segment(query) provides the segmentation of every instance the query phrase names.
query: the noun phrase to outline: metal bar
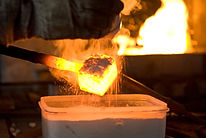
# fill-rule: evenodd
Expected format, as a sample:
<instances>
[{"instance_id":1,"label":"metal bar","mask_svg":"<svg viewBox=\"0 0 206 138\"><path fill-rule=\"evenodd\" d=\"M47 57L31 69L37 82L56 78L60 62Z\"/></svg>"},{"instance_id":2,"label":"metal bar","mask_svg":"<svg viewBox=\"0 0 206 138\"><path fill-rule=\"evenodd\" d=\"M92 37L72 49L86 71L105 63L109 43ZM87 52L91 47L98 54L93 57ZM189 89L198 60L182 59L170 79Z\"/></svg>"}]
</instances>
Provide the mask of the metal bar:
<instances>
[{"instance_id":1,"label":"metal bar","mask_svg":"<svg viewBox=\"0 0 206 138\"><path fill-rule=\"evenodd\" d=\"M16 86L23 85L27 86L30 85L50 85L55 83L52 81L33 81L31 82L10 82L0 83L0 86L15 86L18 85Z\"/></svg>"},{"instance_id":2,"label":"metal bar","mask_svg":"<svg viewBox=\"0 0 206 138\"><path fill-rule=\"evenodd\" d=\"M8 47L0 45L0 54L1 54L12 57L17 58L24 60L29 61L33 63L36 63L45 64L45 63L44 59L49 56L51 55L36 52L34 51L27 50L22 48L20 48L13 46L8 46Z\"/></svg>"},{"instance_id":3,"label":"metal bar","mask_svg":"<svg viewBox=\"0 0 206 138\"><path fill-rule=\"evenodd\" d=\"M206 125L206 120L204 120L198 117L187 111L183 105L168 97L166 97L153 90L139 82L128 76L124 74L122 74L122 80L124 85L129 89L134 91L138 93L147 94L152 96L167 103L171 111L179 115L184 116L192 120L201 124L202 124Z\"/></svg>"}]
</instances>

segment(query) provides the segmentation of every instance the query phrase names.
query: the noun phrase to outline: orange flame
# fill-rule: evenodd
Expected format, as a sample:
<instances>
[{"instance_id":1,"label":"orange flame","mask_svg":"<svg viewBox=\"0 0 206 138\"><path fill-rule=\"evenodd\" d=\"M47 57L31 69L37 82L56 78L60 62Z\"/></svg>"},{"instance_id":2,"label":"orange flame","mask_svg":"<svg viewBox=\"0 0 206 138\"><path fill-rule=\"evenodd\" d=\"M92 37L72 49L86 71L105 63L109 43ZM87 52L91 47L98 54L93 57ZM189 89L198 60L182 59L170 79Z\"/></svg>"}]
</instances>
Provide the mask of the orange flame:
<instances>
[{"instance_id":1,"label":"orange flame","mask_svg":"<svg viewBox=\"0 0 206 138\"><path fill-rule=\"evenodd\" d=\"M122 55L132 55L153 54L173 54L184 53L187 49L187 48L190 44L190 36L188 32L188 26L187 22L188 16L188 12L185 3L181 0L162 0L162 6L158 10L155 15L147 19L140 29L139 36L136 41L136 43L132 46L130 41L135 41L130 38L126 36L122 36L120 40L116 42L120 45L119 53L117 54ZM138 48L135 44L137 44L143 46ZM124 39L124 42L121 41Z\"/></svg>"}]
</instances>

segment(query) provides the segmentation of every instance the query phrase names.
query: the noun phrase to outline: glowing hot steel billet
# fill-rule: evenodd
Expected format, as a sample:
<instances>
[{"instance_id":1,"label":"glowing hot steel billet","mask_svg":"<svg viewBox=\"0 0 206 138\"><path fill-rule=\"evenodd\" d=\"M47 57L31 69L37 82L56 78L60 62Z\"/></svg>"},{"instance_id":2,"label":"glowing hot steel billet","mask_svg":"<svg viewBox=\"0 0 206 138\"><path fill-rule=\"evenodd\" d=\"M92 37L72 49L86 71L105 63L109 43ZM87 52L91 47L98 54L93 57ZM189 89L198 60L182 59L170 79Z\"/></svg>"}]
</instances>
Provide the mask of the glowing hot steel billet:
<instances>
[{"instance_id":1,"label":"glowing hot steel billet","mask_svg":"<svg viewBox=\"0 0 206 138\"><path fill-rule=\"evenodd\" d=\"M80 89L88 92L93 93L98 95L103 96L107 90L113 82L117 76L117 70L116 63L112 57L104 55L98 55L98 54L90 57L89 58L89 59L84 62L84 64L78 73L78 78Z\"/></svg>"}]
</instances>

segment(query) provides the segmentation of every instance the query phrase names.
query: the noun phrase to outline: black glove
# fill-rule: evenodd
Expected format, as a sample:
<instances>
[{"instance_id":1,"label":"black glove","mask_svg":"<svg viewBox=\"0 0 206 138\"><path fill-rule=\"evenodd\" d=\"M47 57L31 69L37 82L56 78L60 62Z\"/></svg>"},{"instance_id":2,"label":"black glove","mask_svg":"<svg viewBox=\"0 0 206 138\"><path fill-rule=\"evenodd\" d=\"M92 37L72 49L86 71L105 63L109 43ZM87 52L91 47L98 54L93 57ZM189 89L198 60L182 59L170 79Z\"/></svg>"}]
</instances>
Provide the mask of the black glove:
<instances>
[{"instance_id":1,"label":"black glove","mask_svg":"<svg viewBox=\"0 0 206 138\"><path fill-rule=\"evenodd\" d=\"M89 37L97 38L101 37L107 34L113 30L117 27L119 28L120 23L119 14L123 8L123 3L119 0L71 0L71 7L73 19L75 27L74 28L74 32L76 32L77 36L81 36L83 38L91 38ZM78 32L80 31L84 31L84 33Z\"/></svg>"},{"instance_id":2,"label":"black glove","mask_svg":"<svg viewBox=\"0 0 206 138\"><path fill-rule=\"evenodd\" d=\"M119 27L119 14L123 8L123 3L119 0L14 0L16 1L8 0L0 0L0 43L11 42L23 38L29 38L34 36L39 37L46 39L54 39L77 38L81 38L85 39L92 38L99 38L104 36L113 31Z\"/></svg>"}]
</instances>

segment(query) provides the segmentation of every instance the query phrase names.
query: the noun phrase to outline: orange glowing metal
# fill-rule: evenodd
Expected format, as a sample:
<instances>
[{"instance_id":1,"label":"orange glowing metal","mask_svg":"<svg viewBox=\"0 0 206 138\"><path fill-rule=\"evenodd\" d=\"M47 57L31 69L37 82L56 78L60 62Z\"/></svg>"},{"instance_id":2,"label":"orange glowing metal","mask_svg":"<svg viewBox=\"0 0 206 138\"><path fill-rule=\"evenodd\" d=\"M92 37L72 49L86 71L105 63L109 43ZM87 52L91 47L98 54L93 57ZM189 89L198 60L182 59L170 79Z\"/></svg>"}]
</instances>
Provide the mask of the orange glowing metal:
<instances>
[{"instance_id":1,"label":"orange glowing metal","mask_svg":"<svg viewBox=\"0 0 206 138\"><path fill-rule=\"evenodd\" d=\"M84 62L84 64L78 73L78 77L80 89L88 92L93 93L98 95L103 96L109 87L113 82L117 76L117 71L116 62L111 57L104 55L94 55L96 56L91 56L89 59Z\"/></svg>"},{"instance_id":2,"label":"orange glowing metal","mask_svg":"<svg viewBox=\"0 0 206 138\"><path fill-rule=\"evenodd\" d=\"M52 56L48 56L46 60L46 64L47 66L61 70L65 70L74 72L78 72L79 70L82 66L82 64L78 62L72 62L65 59Z\"/></svg>"},{"instance_id":3,"label":"orange glowing metal","mask_svg":"<svg viewBox=\"0 0 206 138\"><path fill-rule=\"evenodd\" d=\"M85 91L102 96L103 96L109 87L113 82L117 76L117 70L116 63L113 58L109 57L111 56L102 55L96 54L98 55L91 56L83 63L73 62L60 58L52 56L48 56L45 60L45 64L50 67L55 68L61 70L65 70L74 72L78 73L78 79L79 85L81 90Z\"/></svg>"}]
</instances>

